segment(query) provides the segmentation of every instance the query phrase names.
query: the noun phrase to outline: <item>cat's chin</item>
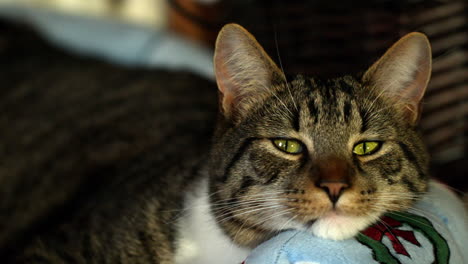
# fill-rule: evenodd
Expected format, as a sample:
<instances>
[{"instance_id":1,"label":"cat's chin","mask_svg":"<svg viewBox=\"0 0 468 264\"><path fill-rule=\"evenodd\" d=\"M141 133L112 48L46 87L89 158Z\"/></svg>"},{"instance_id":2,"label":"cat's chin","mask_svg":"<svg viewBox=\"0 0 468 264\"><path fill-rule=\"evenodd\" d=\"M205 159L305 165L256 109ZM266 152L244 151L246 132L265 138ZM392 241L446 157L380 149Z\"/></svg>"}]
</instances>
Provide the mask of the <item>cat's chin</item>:
<instances>
[{"instance_id":1,"label":"cat's chin","mask_svg":"<svg viewBox=\"0 0 468 264\"><path fill-rule=\"evenodd\" d=\"M374 218L367 216L349 216L341 214L334 212L328 212L325 216L321 217L314 222L309 229L313 234L319 237L327 239L338 240L342 240L346 239L351 238L356 235L362 230L373 223L378 217Z\"/></svg>"}]
</instances>

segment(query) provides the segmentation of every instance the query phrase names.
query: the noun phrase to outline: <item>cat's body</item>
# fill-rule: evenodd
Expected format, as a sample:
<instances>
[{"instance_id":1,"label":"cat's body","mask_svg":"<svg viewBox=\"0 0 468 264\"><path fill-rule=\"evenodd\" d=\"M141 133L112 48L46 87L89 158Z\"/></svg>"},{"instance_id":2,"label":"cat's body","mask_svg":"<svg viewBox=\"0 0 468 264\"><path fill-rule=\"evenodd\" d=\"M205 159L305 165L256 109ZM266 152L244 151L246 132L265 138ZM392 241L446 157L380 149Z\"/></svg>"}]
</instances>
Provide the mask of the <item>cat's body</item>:
<instances>
[{"instance_id":1,"label":"cat's body","mask_svg":"<svg viewBox=\"0 0 468 264\"><path fill-rule=\"evenodd\" d=\"M0 245L5 250L20 249L10 255L17 261L27 263L188 263L232 263L241 261L252 248L283 229L304 229L320 236L335 239L351 237L389 210L404 210L427 189L427 156L415 125L418 117L418 106L429 77L430 60L426 38L414 34L397 45L361 78L345 77L329 80L321 80L298 75L287 80L250 35L238 26L230 25L219 36L215 61L215 68L220 96L220 114L216 117L218 101L216 85L190 75L124 69L49 51L46 59L27 52L20 60L16 56L10 63L12 71L2 72L0 82L10 84L0 93L0 120L2 145L0 150L1 210L2 235ZM406 71L391 67L394 60L402 60L402 54L409 58L400 63ZM387 81L384 88L393 89L388 95L376 89ZM15 247L16 237L20 237L25 249ZM395 75L389 83L382 71Z\"/></svg>"},{"instance_id":2,"label":"cat's body","mask_svg":"<svg viewBox=\"0 0 468 264\"><path fill-rule=\"evenodd\" d=\"M183 194L193 185L199 165L208 151L217 110L216 85L191 74L139 69L131 70L91 60L80 59L45 46L29 33L21 34L23 30L13 30L7 35L9 26L4 27L2 39L4 43L1 56L4 65L0 78L3 84L0 93L0 190L0 246L4 254L12 252L38 231L52 237L61 232L56 228L63 223L67 234L45 244L65 258L79 258L73 253L82 254L98 263L105 259L110 263L117 263L116 258L132 263L139 263L126 257L127 253L146 260L157 258L162 249L168 247L166 240L174 236L174 224L181 209ZM158 228L164 228L160 235L154 230ZM70 253L63 253L68 248L75 248ZM44 250L45 255L55 255ZM28 237L20 236L25 232Z\"/></svg>"}]
</instances>

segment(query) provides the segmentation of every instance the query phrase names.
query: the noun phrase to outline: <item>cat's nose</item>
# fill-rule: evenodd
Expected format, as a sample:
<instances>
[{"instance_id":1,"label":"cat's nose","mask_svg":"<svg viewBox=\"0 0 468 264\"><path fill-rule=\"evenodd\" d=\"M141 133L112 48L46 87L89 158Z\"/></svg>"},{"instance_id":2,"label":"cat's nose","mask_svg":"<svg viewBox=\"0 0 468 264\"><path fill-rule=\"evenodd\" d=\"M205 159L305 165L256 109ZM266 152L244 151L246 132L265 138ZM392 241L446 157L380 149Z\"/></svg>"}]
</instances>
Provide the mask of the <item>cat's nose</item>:
<instances>
[{"instance_id":1,"label":"cat's nose","mask_svg":"<svg viewBox=\"0 0 468 264\"><path fill-rule=\"evenodd\" d=\"M345 182L339 181L322 181L319 183L319 187L323 189L328 195L332 203L336 203L342 193L344 189L348 188L349 186L350 185Z\"/></svg>"}]
</instances>

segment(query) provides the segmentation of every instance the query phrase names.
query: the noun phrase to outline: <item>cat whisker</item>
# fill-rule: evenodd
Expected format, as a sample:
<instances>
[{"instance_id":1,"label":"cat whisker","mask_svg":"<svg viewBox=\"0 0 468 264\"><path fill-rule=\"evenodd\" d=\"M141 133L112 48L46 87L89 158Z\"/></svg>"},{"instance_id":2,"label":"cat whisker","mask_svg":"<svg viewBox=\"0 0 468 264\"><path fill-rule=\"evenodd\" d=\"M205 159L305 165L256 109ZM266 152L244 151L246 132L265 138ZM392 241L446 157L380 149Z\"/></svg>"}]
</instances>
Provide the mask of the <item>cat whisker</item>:
<instances>
[{"instance_id":1,"label":"cat whisker","mask_svg":"<svg viewBox=\"0 0 468 264\"><path fill-rule=\"evenodd\" d=\"M389 202L401 200L408 200L414 202L420 200L419 198L411 197L378 197L372 198L373 197L369 198L365 198L365 200L380 201L385 202Z\"/></svg>"},{"instance_id":2,"label":"cat whisker","mask_svg":"<svg viewBox=\"0 0 468 264\"><path fill-rule=\"evenodd\" d=\"M234 199L234 198L212 202L211 205L222 205L235 203L244 202L257 201L261 200L274 199L279 199L282 197L275 195L268 196L264 195L266 196L256 196L248 197L242 196L238 198L240 199Z\"/></svg>"},{"instance_id":3,"label":"cat whisker","mask_svg":"<svg viewBox=\"0 0 468 264\"><path fill-rule=\"evenodd\" d=\"M386 91L386 89L382 89L377 96L373 99L375 100L371 101L370 105L368 105L366 106L367 110L364 114L364 116L368 118L370 117L369 114L369 113L374 110L373 109L375 104Z\"/></svg>"},{"instance_id":4,"label":"cat whisker","mask_svg":"<svg viewBox=\"0 0 468 264\"><path fill-rule=\"evenodd\" d=\"M238 208L242 206L248 206L257 203L266 202L270 201L271 202L280 202L284 200L276 197L277 196L271 196L272 198L267 197L270 193L264 193L262 194L252 195L252 197L265 197L261 199L256 199L245 201L232 201L232 198L224 200L223 202L217 202L209 204L200 205L183 208L180 209L164 210L164 212L180 212L174 216L171 220L177 220L184 216L185 213L193 209L197 209L198 208L211 210L214 212L225 210ZM280 191L273 193L281 193ZM228 202L229 199L232 202Z\"/></svg>"},{"instance_id":5,"label":"cat whisker","mask_svg":"<svg viewBox=\"0 0 468 264\"><path fill-rule=\"evenodd\" d=\"M217 194L221 193L223 191L221 188L220 190L212 192L207 195L208 200L209 199Z\"/></svg>"},{"instance_id":6,"label":"cat whisker","mask_svg":"<svg viewBox=\"0 0 468 264\"><path fill-rule=\"evenodd\" d=\"M384 198L397 198L395 199L404 198L412 198L419 199L423 196L417 195L412 195L401 194L397 195L378 195L374 197L369 197L369 199L375 198L373 199Z\"/></svg>"},{"instance_id":7,"label":"cat whisker","mask_svg":"<svg viewBox=\"0 0 468 264\"><path fill-rule=\"evenodd\" d=\"M401 194L403 195L379 195L372 197L364 197L363 199L384 200L392 200L394 199L398 200L403 198L406 199L410 199L417 200L422 198L422 196L417 196L407 195Z\"/></svg>"},{"instance_id":8,"label":"cat whisker","mask_svg":"<svg viewBox=\"0 0 468 264\"><path fill-rule=\"evenodd\" d=\"M400 193L396 194L392 193L393 194L377 194L376 197L420 197L423 195L421 194L405 193Z\"/></svg>"},{"instance_id":9,"label":"cat whisker","mask_svg":"<svg viewBox=\"0 0 468 264\"><path fill-rule=\"evenodd\" d=\"M388 201L381 201L385 203L376 204L370 205L377 209L394 210L400 211L405 210L409 208L410 207L406 206L396 203L388 203ZM395 202L400 200L391 200L391 202Z\"/></svg>"},{"instance_id":10,"label":"cat whisker","mask_svg":"<svg viewBox=\"0 0 468 264\"><path fill-rule=\"evenodd\" d=\"M299 216L295 215L291 217L278 229L278 232L282 231L289 223L295 220L295 219Z\"/></svg>"},{"instance_id":11,"label":"cat whisker","mask_svg":"<svg viewBox=\"0 0 468 264\"><path fill-rule=\"evenodd\" d=\"M289 114L291 118L295 116L294 115L284 102L283 102L275 92L271 90L269 90L274 97L282 104L284 108Z\"/></svg>"},{"instance_id":12,"label":"cat whisker","mask_svg":"<svg viewBox=\"0 0 468 264\"><path fill-rule=\"evenodd\" d=\"M235 201L227 203L217 204L210 205L212 209L217 209L225 207L240 206L246 205L245 206L257 204L272 201L280 201L283 199L271 197L273 198L261 198L245 200Z\"/></svg>"},{"instance_id":13,"label":"cat whisker","mask_svg":"<svg viewBox=\"0 0 468 264\"><path fill-rule=\"evenodd\" d=\"M277 218L281 216L289 214L289 213L295 209L291 208L288 208L290 209L285 209L271 215L267 217L261 221L260 220L259 224L263 224L275 218ZM279 232L282 228L278 230ZM283 226L285 226L284 224Z\"/></svg>"},{"instance_id":14,"label":"cat whisker","mask_svg":"<svg viewBox=\"0 0 468 264\"><path fill-rule=\"evenodd\" d=\"M390 196L398 196L402 195L411 196L419 196L427 194L427 192L414 192L416 193L410 192L395 192L391 191L393 192L376 192L375 195Z\"/></svg>"},{"instance_id":15,"label":"cat whisker","mask_svg":"<svg viewBox=\"0 0 468 264\"><path fill-rule=\"evenodd\" d=\"M276 27L274 31L274 36L276 49L278 60L280 67L281 70L284 76L285 85L288 91L291 98L293 104L297 112L298 110L298 108L291 91L290 86L287 80L286 74L284 70L282 62L279 51Z\"/></svg>"},{"instance_id":16,"label":"cat whisker","mask_svg":"<svg viewBox=\"0 0 468 264\"><path fill-rule=\"evenodd\" d=\"M286 192L283 190L276 190L272 191L262 191L261 193L251 194L243 194L242 197L251 197L264 196L274 194L280 194ZM233 199L231 198L230 198L228 199Z\"/></svg>"},{"instance_id":17,"label":"cat whisker","mask_svg":"<svg viewBox=\"0 0 468 264\"><path fill-rule=\"evenodd\" d=\"M379 115L384 111L387 111L399 106L405 106L406 108L406 104L402 102L397 102L397 103L384 107L378 110L368 111L371 112L369 118L372 118ZM391 93L386 93L389 94Z\"/></svg>"},{"instance_id":18,"label":"cat whisker","mask_svg":"<svg viewBox=\"0 0 468 264\"><path fill-rule=\"evenodd\" d=\"M248 203L231 205L221 207L217 208L212 208L212 212L216 213L228 210L236 210L240 208L246 209L244 208L250 208L258 206L262 206L266 204L280 204L281 200L278 200L278 202L274 201L268 201L252 203Z\"/></svg>"},{"instance_id":19,"label":"cat whisker","mask_svg":"<svg viewBox=\"0 0 468 264\"><path fill-rule=\"evenodd\" d=\"M258 226L261 225L266 222L270 220L281 216L289 213L291 209L287 209L276 213L268 217L257 223ZM244 222L238 229L234 236L234 242L236 239L246 222Z\"/></svg>"},{"instance_id":20,"label":"cat whisker","mask_svg":"<svg viewBox=\"0 0 468 264\"><path fill-rule=\"evenodd\" d=\"M249 196L254 198L259 197L255 199L248 199L243 201L235 200L234 202L232 198L215 202L210 204L193 206L182 209L168 210L166 211L180 211L181 213L177 217L181 215L186 211L193 209L200 208L206 208L216 212L248 206L252 207L252 205L259 203L272 202L276 202L287 201L288 198L284 198L272 195L271 194L283 193L279 191L277 192L265 193L261 194L251 195Z\"/></svg>"},{"instance_id":21,"label":"cat whisker","mask_svg":"<svg viewBox=\"0 0 468 264\"><path fill-rule=\"evenodd\" d=\"M245 224L246 224L245 220L240 227L238 229L235 234L233 238L234 241L236 241L237 237L241 231L242 231ZM231 250L233 249L234 245L231 245Z\"/></svg>"},{"instance_id":22,"label":"cat whisker","mask_svg":"<svg viewBox=\"0 0 468 264\"><path fill-rule=\"evenodd\" d=\"M283 197L281 192L277 192L273 193L263 193L251 195L238 195L238 196L220 200L213 202L212 203L212 204L225 203L230 203L240 201L249 201L258 199L262 199L279 198Z\"/></svg>"},{"instance_id":23,"label":"cat whisker","mask_svg":"<svg viewBox=\"0 0 468 264\"><path fill-rule=\"evenodd\" d=\"M407 195L425 195L429 192L424 191L422 192L410 192L412 193L406 192L397 192L393 191L391 192L376 192L376 194L387 195L402 195L400 194Z\"/></svg>"},{"instance_id":24,"label":"cat whisker","mask_svg":"<svg viewBox=\"0 0 468 264\"><path fill-rule=\"evenodd\" d=\"M281 204L278 202L284 201L280 199L275 199L277 200L270 200L258 201L246 203L241 203L229 205L218 207L213 207L210 209L214 212L216 212L227 209L234 209L236 208L250 206L250 207L270 203L277 202L277 204Z\"/></svg>"},{"instance_id":25,"label":"cat whisker","mask_svg":"<svg viewBox=\"0 0 468 264\"><path fill-rule=\"evenodd\" d=\"M294 191L295 190L291 190L285 189L286 190L270 191L254 194L250 194L238 196L240 197L247 200L250 198L262 197L266 198L273 197L271 198L276 198L283 197L284 194L288 192ZM212 203L211 204L225 203L229 203L234 201L234 200L238 201L237 200L238 197L234 198L230 197L232 198L223 199Z\"/></svg>"},{"instance_id":26,"label":"cat whisker","mask_svg":"<svg viewBox=\"0 0 468 264\"><path fill-rule=\"evenodd\" d=\"M258 208L252 209L250 208L246 208L247 211L242 211L239 213L234 213L230 212L222 215L223 216L215 216L218 220L219 223L222 223L229 220L229 219L236 218L243 215L250 214L255 213L253 212L264 211L270 209L275 209L284 208L283 206L279 205L273 205L269 206L262 206ZM218 218L218 217L224 217L219 219ZM227 217L225 216L228 215Z\"/></svg>"},{"instance_id":27,"label":"cat whisker","mask_svg":"<svg viewBox=\"0 0 468 264\"><path fill-rule=\"evenodd\" d=\"M213 204L224 203L228 203L236 201L238 201L239 198L247 199L260 197L261 199L262 197L267 198L271 197L273 198L277 197L278 194L282 194L284 192L282 191L269 191L267 192L263 192L255 194L246 194L240 195L236 197L232 197L224 199L221 199L217 201L210 203Z\"/></svg>"},{"instance_id":28,"label":"cat whisker","mask_svg":"<svg viewBox=\"0 0 468 264\"><path fill-rule=\"evenodd\" d=\"M213 210L213 213L220 214L225 214L223 213L232 214L240 211L244 211L257 208L273 206L280 206L280 204L279 203L269 202L271 203L266 202L265 203L261 203L253 205L239 205L227 207L223 208L224 209Z\"/></svg>"}]
</instances>

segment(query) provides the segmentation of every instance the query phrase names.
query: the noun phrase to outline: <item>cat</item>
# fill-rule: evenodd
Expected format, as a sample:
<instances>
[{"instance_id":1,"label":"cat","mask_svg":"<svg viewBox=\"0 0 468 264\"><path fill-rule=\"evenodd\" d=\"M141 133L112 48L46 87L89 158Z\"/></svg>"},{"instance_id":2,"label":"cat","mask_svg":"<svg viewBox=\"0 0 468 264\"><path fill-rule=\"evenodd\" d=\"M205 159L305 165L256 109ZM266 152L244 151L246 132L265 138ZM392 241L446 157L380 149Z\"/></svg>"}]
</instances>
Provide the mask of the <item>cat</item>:
<instances>
[{"instance_id":1,"label":"cat","mask_svg":"<svg viewBox=\"0 0 468 264\"><path fill-rule=\"evenodd\" d=\"M422 33L411 33L401 39L361 76L347 76L326 80L298 75L286 76L249 32L237 24L227 24L219 33L215 48L214 63L216 85L193 76L137 69L131 70L92 61L67 57L68 63L52 59L26 79L17 78L2 96L2 106L29 102L28 108L2 115L2 128L12 124L11 134L2 130L2 139L17 139L16 143L2 150L2 178L35 174L20 188L25 197L14 196L20 201L37 201L32 204L24 202L13 222L32 211L39 212L27 222L43 221L41 227L24 232L14 223L7 225L23 235L24 246L12 254L13 263L240 263L254 247L283 230L292 229L307 230L320 237L337 240L351 238L387 212L405 210L424 195L428 187L428 155L417 128L421 102L431 73L431 50L427 39ZM48 78L58 72L64 75L52 84ZM23 167L8 166L15 159L22 161Z\"/></svg>"}]
</instances>

